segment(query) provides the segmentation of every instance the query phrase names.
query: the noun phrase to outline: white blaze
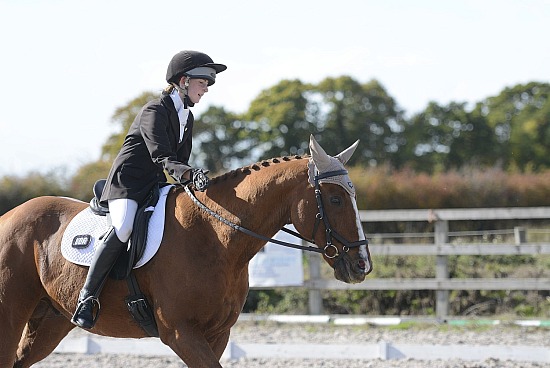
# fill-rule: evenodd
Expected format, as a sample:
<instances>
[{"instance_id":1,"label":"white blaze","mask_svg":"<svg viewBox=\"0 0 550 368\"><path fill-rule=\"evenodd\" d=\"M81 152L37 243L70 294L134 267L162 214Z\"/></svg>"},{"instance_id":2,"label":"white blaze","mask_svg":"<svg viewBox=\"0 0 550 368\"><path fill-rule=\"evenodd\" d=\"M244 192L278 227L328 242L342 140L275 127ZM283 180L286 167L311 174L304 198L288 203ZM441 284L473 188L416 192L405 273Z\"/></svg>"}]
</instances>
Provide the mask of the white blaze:
<instances>
[{"instance_id":1,"label":"white blaze","mask_svg":"<svg viewBox=\"0 0 550 368\"><path fill-rule=\"evenodd\" d=\"M356 216L356 223L358 231L358 234L359 240L364 240L365 238L356 201L356 199L355 198L350 196ZM372 266L369 259L367 249L367 245L364 244L359 247L359 252L362 259L366 262L366 266L365 271L371 270Z\"/></svg>"}]
</instances>

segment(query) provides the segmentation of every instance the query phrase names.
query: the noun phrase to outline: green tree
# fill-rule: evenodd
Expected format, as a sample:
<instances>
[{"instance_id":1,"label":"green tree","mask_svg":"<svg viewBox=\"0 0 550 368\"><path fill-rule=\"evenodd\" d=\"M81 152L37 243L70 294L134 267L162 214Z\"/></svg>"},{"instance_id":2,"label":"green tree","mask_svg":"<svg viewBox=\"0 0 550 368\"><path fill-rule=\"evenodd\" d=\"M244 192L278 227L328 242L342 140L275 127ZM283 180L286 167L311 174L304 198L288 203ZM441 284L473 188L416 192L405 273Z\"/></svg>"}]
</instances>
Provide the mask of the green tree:
<instances>
[{"instance_id":1,"label":"green tree","mask_svg":"<svg viewBox=\"0 0 550 368\"><path fill-rule=\"evenodd\" d=\"M0 215L25 202L30 199L41 196L49 195L58 196L69 196L64 180L66 174L61 172L52 172L45 174L32 172L24 177L11 176L7 176L0 178Z\"/></svg>"},{"instance_id":2,"label":"green tree","mask_svg":"<svg viewBox=\"0 0 550 368\"><path fill-rule=\"evenodd\" d=\"M418 171L433 172L439 172L474 164L493 165L495 158L493 151L495 141L492 131L483 117L476 113L468 113L465 107L466 104L453 102L443 106L431 101L424 111L412 117L406 127L403 135L406 142L400 153L403 161L410 167Z\"/></svg>"},{"instance_id":3,"label":"green tree","mask_svg":"<svg viewBox=\"0 0 550 368\"><path fill-rule=\"evenodd\" d=\"M546 83L531 82L527 84L506 88L497 96L488 98L477 104L476 111L480 116L485 116L496 137L497 144L494 148L501 160L504 167L514 167L523 170L539 170L550 167L550 153L548 147L550 147L550 84Z\"/></svg>"},{"instance_id":4,"label":"green tree","mask_svg":"<svg viewBox=\"0 0 550 368\"><path fill-rule=\"evenodd\" d=\"M211 107L200 116L195 116L196 123L194 124L193 139L194 146L190 161L192 165L206 168L216 173L240 164L242 159L248 156L250 146L238 140L244 136L240 132L241 123L235 114L231 113L220 107ZM101 160L87 168L94 171L103 172L105 165L112 162L118 153L130 126L141 109L148 102L159 97L158 93L144 92L125 105L117 108L112 118L112 122L120 127L115 133L111 135L103 146ZM85 180L87 185L90 180L84 174L80 177ZM75 187L80 187L78 183L74 183Z\"/></svg>"},{"instance_id":5,"label":"green tree","mask_svg":"<svg viewBox=\"0 0 550 368\"><path fill-rule=\"evenodd\" d=\"M314 133L320 142L328 142L331 152L340 152L359 138L362 142L357 154L352 157L352 163L361 162L373 165L386 161L391 161L397 157L404 120L402 114L395 101L376 80L362 85L350 77L344 76L339 78L328 78L317 85L307 85L298 80L285 80L273 87L265 90L253 101L244 117L244 131L251 146L260 152L259 157L269 157L292 154L303 154L308 152L309 135Z\"/></svg>"},{"instance_id":6,"label":"green tree","mask_svg":"<svg viewBox=\"0 0 550 368\"><path fill-rule=\"evenodd\" d=\"M79 168L70 180L69 189L72 197L85 201L89 201L93 195L93 184L99 179L106 178L110 168L123 143L128 130L130 126L141 109L145 104L155 98L159 97L158 93L149 92L145 92L133 99L127 104L116 109L111 119L112 123L117 126L116 132L110 135L102 148L101 158L97 161L87 163Z\"/></svg>"},{"instance_id":7,"label":"green tree","mask_svg":"<svg viewBox=\"0 0 550 368\"><path fill-rule=\"evenodd\" d=\"M307 152L307 145L309 141L309 134L316 131L315 127L308 119L307 109L308 101L305 94L308 87L298 80L284 80L276 85L263 91L252 101L248 110L243 117L243 128L238 137L248 142L247 146L255 149L253 156L268 158L294 154L303 154Z\"/></svg>"},{"instance_id":8,"label":"green tree","mask_svg":"<svg viewBox=\"0 0 550 368\"><path fill-rule=\"evenodd\" d=\"M401 136L404 124L403 113L395 101L378 81L374 80L362 85L347 75L337 78L327 78L314 87L313 91L319 94L315 99L319 105L317 127L320 134L319 142L330 142L333 152L339 152L346 148L356 140L360 138L361 144L349 163L361 163L375 166L384 162L394 163L398 158L397 153L402 142Z\"/></svg>"},{"instance_id":9,"label":"green tree","mask_svg":"<svg viewBox=\"0 0 550 368\"><path fill-rule=\"evenodd\" d=\"M146 103L156 98L159 98L159 94L151 92L143 92L142 94L128 102L127 104L116 109L111 119L111 122L120 128L108 138L102 149L102 155L101 159L103 160L112 162L118 153L123 143L130 126L141 109Z\"/></svg>"},{"instance_id":10,"label":"green tree","mask_svg":"<svg viewBox=\"0 0 550 368\"><path fill-rule=\"evenodd\" d=\"M220 173L236 167L249 157L250 148L246 139L241 140L240 130L242 123L235 114L227 112L223 107L211 107L197 119L193 129L193 151L191 160L192 164L198 166L206 168L215 173Z\"/></svg>"},{"instance_id":11,"label":"green tree","mask_svg":"<svg viewBox=\"0 0 550 368\"><path fill-rule=\"evenodd\" d=\"M495 148L498 144L495 136L485 117L479 114L477 110L465 114L459 113L458 116L462 116L464 120L457 120L456 126L461 128L456 130L456 135L452 141L448 159L448 167L459 168L467 166L474 167L489 167L497 165L499 158Z\"/></svg>"},{"instance_id":12,"label":"green tree","mask_svg":"<svg viewBox=\"0 0 550 368\"><path fill-rule=\"evenodd\" d=\"M71 178L69 190L72 197L84 201L90 201L93 196L93 186L96 181L103 178L106 178L110 169L112 161L100 160L98 161L89 163L81 166Z\"/></svg>"}]
</instances>

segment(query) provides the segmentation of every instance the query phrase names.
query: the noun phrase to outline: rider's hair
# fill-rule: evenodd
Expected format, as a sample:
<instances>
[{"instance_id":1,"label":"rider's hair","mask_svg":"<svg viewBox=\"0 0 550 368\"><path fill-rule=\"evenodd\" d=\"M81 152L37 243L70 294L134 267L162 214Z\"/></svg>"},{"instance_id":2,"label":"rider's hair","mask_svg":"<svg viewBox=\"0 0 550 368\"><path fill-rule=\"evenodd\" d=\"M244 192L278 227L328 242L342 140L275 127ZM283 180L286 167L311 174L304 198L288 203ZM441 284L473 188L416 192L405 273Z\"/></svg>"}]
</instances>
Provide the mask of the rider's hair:
<instances>
[{"instance_id":1,"label":"rider's hair","mask_svg":"<svg viewBox=\"0 0 550 368\"><path fill-rule=\"evenodd\" d=\"M166 86L163 91L164 94L170 94L174 91L175 87L174 85L170 84Z\"/></svg>"}]
</instances>

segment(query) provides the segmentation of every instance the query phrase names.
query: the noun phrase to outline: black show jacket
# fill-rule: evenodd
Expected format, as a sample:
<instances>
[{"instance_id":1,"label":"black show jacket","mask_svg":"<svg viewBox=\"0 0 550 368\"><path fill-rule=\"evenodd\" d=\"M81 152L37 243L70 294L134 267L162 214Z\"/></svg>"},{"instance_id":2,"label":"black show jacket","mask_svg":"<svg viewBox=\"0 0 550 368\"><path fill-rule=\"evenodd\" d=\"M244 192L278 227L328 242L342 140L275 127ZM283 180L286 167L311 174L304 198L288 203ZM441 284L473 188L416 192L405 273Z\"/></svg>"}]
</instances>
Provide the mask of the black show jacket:
<instances>
[{"instance_id":1,"label":"black show jacket","mask_svg":"<svg viewBox=\"0 0 550 368\"><path fill-rule=\"evenodd\" d=\"M144 200L153 186L159 182L166 182L166 176L164 170L174 178L180 178L183 173L190 168L188 162L192 147L192 131L194 118L190 111L182 141L179 143L180 129L179 118L170 95L163 93L160 99L155 99L144 106L136 117L129 129L121 149L114 161L101 197L102 205L111 199L127 198L135 200L140 203Z\"/></svg>"}]
</instances>

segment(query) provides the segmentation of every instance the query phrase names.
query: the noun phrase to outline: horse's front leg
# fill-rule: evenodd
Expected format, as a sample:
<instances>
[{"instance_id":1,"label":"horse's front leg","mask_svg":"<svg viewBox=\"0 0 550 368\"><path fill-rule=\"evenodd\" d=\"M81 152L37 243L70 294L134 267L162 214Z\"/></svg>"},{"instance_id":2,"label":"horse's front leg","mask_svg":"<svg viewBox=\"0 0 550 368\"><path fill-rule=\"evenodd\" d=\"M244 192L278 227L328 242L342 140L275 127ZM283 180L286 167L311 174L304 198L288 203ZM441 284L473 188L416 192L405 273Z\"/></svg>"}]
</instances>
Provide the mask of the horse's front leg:
<instances>
[{"instance_id":1,"label":"horse's front leg","mask_svg":"<svg viewBox=\"0 0 550 368\"><path fill-rule=\"evenodd\" d=\"M219 361L219 357L214 352L204 334L196 328L191 326L186 326L161 335L161 340L167 345L191 368L221 368ZM218 355L221 357L223 351Z\"/></svg>"},{"instance_id":2,"label":"horse's front leg","mask_svg":"<svg viewBox=\"0 0 550 368\"><path fill-rule=\"evenodd\" d=\"M218 358L218 360L220 360L227 346L229 340L230 334L229 329L228 331L220 334L215 337L212 341L210 345L214 353Z\"/></svg>"}]
</instances>

